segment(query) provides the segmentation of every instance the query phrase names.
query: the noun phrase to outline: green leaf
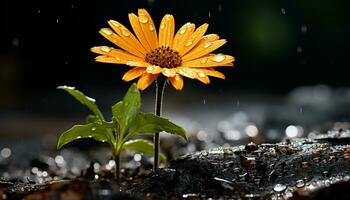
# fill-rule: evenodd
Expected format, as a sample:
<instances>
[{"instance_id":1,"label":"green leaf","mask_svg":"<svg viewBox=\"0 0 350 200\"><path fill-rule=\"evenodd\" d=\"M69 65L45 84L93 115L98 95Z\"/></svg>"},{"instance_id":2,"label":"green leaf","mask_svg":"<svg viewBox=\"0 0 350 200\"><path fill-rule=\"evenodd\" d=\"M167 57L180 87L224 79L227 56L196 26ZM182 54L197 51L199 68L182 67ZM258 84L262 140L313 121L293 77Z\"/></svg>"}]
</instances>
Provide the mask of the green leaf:
<instances>
[{"instance_id":1,"label":"green leaf","mask_svg":"<svg viewBox=\"0 0 350 200\"><path fill-rule=\"evenodd\" d=\"M132 140L128 141L124 144L123 148L127 150L141 153L147 156L153 156L154 154L154 147L153 143L143 139L135 139L137 140ZM165 155L163 154L159 154L159 156L160 160L167 164L167 159Z\"/></svg>"},{"instance_id":2,"label":"green leaf","mask_svg":"<svg viewBox=\"0 0 350 200\"><path fill-rule=\"evenodd\" d=\"M100 118L95 115L88 115L86 118L87 123L101 123L101 120L99 119Z\"/></svg>"},{"instance_id":3,"label":"green leaf","mask_svg":"<svg viewBox=\"0 0 350 200\"><path fill-rule=\"evenodd\" d=\"M76 125L72 127L72 128L61 134L57 144L57 149L59 149L64 145L78 139L85 138L92 138L98 141L103 142L111 142L107 136L107 134L108 130L104 128L104 126L100 124L96 123L90 123L92 124L82 125Z\"/></svg>"},{"instance_id":4,"label":"green leaf","mask_svg":"<svg viewBox=\"0 0 350 200\"><path fill-rule=\"evenodd\" d=\"M136 84L132 84L122 101L119 102L112 107L112 112L113 116L117 121L120 127L120 134L122 135L127 130L130 125L134 120L139 112L140 112L141 104L141 98L140 93L136 86Z\"/></svg>"},{"instance_id":5,"label":"green leaf","mask_svg":"<svg viewBox=\"0 0 350 200\"><path fill-rule=\"evenodd\" d=\"M95 103L95 99L91 98L87 96L83 93L78 90L75 89L75 87L63 86L59 86L56 88L61 89L66 91L70 94L77 100L84 105L85 105L97 116L102 120L104 120L104 118L101 112L98 107Z\"/></svg>"},{"instance_id":6,"label":"green leaf","mask_svg":"<svg viewBox=\"0 0 350 200\"><path fill-rule=\"evenodd\" d=\"M137 134L149 134L164 131L168 133L178 135L182 137L183 139L187 140L187 135L185 130L181 127L177 125L169 120L168 119L157 116L151 113L139 113L136 118L129 130L129 133L127 138L131 138L133 136Z\"/></svg>"}]
</instances>

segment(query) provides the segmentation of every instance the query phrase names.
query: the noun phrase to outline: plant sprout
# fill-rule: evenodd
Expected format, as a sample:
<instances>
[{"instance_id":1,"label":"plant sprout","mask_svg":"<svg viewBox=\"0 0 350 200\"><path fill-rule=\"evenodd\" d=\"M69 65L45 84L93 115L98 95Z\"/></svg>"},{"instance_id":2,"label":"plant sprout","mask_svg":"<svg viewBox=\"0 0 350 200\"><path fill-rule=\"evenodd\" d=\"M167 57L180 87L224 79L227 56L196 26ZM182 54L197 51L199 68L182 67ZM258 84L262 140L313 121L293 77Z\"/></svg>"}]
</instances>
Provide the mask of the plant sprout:
<instances>
[{"instance_id":1,"label":"plant sprout","mask_svg":"<svg viewBox=\"0 0 350 200\"><path fill-rule=\"evenodd\" d=\"M108 28L103 28L99 31L104 37L122 49L117 49L106 46L99 46L91 48L91 51L100 55L96 57L96 61L105 63L124 64L134 67L125 73L122 79L125 81L129 81L139 78L137 82L137 86L140 90L144 90L156 80L156 95L155 114L160 116L162 111L162 104L165 85L169 81L176 90L182 90L184 83L182 76L192 79L196 79L205 84L210 84L209 76L225 79L225 75L213 68L225 66L233 66L234 57L220 53L216 54L211 53L226 43L226 39L219 39L219 36L215 34L205 34L209 25L205 23L196 29L194 23L185 23L175 34L175 21L173 15L167 13L163 18L160 25L158 35L153 21L148 12L144 9L138 9L138 16L133 13L129 13L129 20L135 35L119 22L110 19L108 23L112 29ZM158 169L159 134L157 131L154 135L155 152L154 155L154 169ZM165 76L158 76L161 74Z\"/></svg>"},{"instance_id":2,"label":"plant sprout","mask_svg":"<svg viewBox=\"0 0 350 200\"><path fill-rule=\"evenodd\" d=\"M112 114L113 116L111 121L106 121L94 100L73 87L63 86L57 87L66 91L81 103L89 108L93 114L88 116L88 124L82 125L76 125L60 135L57 146L58 150L64 145L78 139L85 138L91 138L100 142L107 142L110 146L114 158L116 163L115 176L118 182L120 179L120 155L123 149L143 153L144 155L153 156L154 154L154 145L147 140L141 139L129 140L137 134L152 134L155 132L165 131L172 134L178 135L185 139L187 139L186 133L184 129L165 118L160 117L153 114L140 112L141 104L141 100L140 93L135 84L132 84L122 101L119 102L112 106ZM160 157L163 162L166 162L166 157L161 154Z\"/></svg>"}]
</instances>

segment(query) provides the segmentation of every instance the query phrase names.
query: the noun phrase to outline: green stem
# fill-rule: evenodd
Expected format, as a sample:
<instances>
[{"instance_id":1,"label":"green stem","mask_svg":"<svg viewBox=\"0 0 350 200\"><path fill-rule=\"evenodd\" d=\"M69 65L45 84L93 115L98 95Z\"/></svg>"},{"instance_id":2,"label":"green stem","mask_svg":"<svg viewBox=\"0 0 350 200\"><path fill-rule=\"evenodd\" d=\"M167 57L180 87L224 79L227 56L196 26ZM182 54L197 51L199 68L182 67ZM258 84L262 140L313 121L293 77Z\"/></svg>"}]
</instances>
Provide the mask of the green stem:
<instances>
[{"instance_id":1,"label":"green stem","mask_svg":"<svg viewBox=\"0 0 350 200\"><path fill-rule=\"evenodd\" d=\"M114 175L116 180L119 185L120 181L120 153L116 153L115 157L114 155L115 165L115 173Z\"/></svg>"},{"instance_id":2,"label":"green stem","mask_svg":"<svg viewBox=\"0 0 350 200\"><path fill-rule=\"evenodd\" d=\"M157 116L161 116L162 112L162 105L164 92L166 84L166 79L162 76L158 78L156 82L156 92L155 109L155 113ZM158 169L159 161L159 149L160 145L159 132L158 132L154 134L154 164L153 169L156 170Z\"/></svg>"}]
</instances>

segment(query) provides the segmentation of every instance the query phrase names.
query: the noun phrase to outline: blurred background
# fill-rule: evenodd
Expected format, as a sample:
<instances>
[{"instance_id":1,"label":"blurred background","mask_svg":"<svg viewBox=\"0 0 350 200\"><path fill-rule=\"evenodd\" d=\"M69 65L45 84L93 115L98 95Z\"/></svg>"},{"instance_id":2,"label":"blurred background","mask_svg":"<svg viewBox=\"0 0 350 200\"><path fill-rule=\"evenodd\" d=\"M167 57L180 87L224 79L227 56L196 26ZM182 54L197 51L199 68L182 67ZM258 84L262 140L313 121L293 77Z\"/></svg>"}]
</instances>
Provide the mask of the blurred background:
<instances>
[{"instance_id":1,"label":"blurred background","mask_svg":"<svg viewBox=\"0 0 350 200\"><path fill-rule=\"evenodd\" d=\"M196 140L206 144L197 148L189 145L185 152L208 148L219 145L231 145L243 143L252 140L258 143L279 141L286 137L301 137L331 129L347 128L350 117L350 91L349 70L345 68L345 33L349 31L349 23L345 21L345 2L330 0L294 0L210 0L132 0L96 1L69 0L63 1L3 1L0 10L1 30L0 35L0 148L2 159L7 158L18 149L26 149L29 144L32 152L42 147L37 142L49 149L54 149L58 135L76 123L85 123L85 116L90 112L65 93L56 89L57 85L66 85L75 86L86 94L94 98L106 115L110 117L110 106L123 96L130 84L123 82L121 78L127 67L120 65L105 64L93 62L95 55L88 50L93 46L112 45L98 33L99 29L107 26L107 20L114 19L130 28L127 14L141 8L146 8L151 14L155 23L159 25L163 14L172 13L175 17L177 29L189 20L198 25L206 22L210 24L208 33L216 33L229 42L217 51L236 56L235 68L219 68L228 78L224 81L213 78L210 85L204 85L197 81L186 79L184 90L179 92L170 87L166 89L164 109L164 115L185 127L191 134L190 145ZM153 85L143 93L143 111L153 111L153 99L155 90Z\"/></svg>"}]
</instances>

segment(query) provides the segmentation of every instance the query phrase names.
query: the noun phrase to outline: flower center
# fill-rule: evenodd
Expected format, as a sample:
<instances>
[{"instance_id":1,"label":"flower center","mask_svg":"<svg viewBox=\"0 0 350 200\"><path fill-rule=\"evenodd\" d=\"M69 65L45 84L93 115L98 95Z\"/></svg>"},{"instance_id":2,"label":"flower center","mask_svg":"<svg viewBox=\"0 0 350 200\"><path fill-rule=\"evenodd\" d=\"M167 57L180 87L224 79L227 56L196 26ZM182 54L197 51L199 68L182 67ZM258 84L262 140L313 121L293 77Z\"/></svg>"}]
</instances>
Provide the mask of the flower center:
<instances>
[{"instance_id":1,"label":"flower center","mask_svg":"<svg viewBox=\"0 0 350 200\"><path fill-rule=\"evenodd\" d=\"M152 50L152 51L146 54L145 59L148 63L159 66L163 68L165 67L168 68L172 68L180 66L182 61L181 58L181 57L178 52L173 50L169 47L163 47L163 46Z\"/></svg>"}]
</instances>

